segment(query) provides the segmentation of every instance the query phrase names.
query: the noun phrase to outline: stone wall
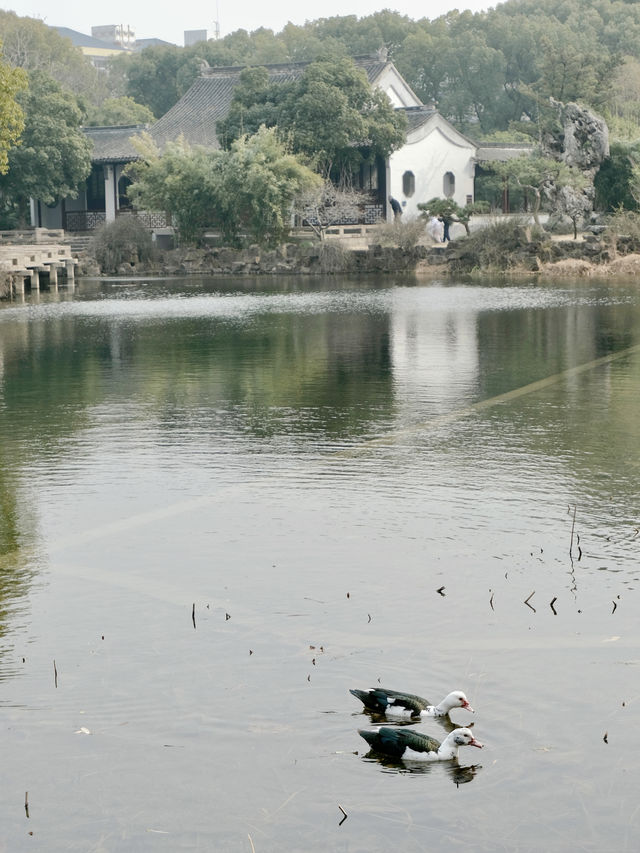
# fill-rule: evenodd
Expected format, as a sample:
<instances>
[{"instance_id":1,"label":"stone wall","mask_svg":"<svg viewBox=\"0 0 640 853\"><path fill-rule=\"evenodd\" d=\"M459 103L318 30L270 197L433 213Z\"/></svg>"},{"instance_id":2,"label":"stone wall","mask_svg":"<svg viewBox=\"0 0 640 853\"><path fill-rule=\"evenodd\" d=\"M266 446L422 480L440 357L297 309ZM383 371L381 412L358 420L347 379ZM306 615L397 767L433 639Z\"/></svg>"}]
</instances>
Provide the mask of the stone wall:
<instances>
[{"instance_id":1,"label":"stone wall","mask_svg":"<svg viewBox=\"0 0 640 853\"><path fill-rule=\"evenodd\" d=\"M119 275L130 275L155 273L167 275L322 275L348 272L359 273L411 271L415 270L416 264L427 256L430 250L422 245L408 251L378 245L360 250L348 250L335 243L327 242L322 244L318 242L311 245L287 244L272 250L264 250L257 246L241 250L225 248L178 249L159 253L151 264L130 263L121 265L118 270ZM78 274L87 274L82 264Z\"/></svg>"}]
</instances>

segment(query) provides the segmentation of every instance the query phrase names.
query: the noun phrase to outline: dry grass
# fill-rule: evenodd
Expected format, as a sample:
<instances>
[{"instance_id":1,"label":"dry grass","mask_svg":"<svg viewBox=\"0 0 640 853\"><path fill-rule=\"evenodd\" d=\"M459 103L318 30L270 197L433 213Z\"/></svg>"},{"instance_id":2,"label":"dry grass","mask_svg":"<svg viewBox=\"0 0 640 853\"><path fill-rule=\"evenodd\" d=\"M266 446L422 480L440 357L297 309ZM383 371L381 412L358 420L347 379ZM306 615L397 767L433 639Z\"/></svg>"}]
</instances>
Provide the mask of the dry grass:
<instances>
[{"instance_id":1,"label":"dry grass","mask_svg":"<svg viewBox=\"0 0 640 853\"><path fill-rule=\"evenodd\" d=\"M540 272L547 275L573 277L588 277L602 274L603 267L580 259L573 259L569 258L554 262L541 265Z\"/></svg>"}]
</instances>

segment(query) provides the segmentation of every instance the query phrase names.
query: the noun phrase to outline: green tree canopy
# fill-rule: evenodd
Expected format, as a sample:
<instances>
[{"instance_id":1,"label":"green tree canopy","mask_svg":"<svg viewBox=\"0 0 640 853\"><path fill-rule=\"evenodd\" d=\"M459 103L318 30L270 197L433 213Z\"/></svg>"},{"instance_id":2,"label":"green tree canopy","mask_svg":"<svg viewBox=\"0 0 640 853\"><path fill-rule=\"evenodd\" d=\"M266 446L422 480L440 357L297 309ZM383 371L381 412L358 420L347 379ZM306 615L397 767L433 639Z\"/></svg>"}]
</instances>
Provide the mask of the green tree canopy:
<instances>
[{"instance_id":1,"label":"green tree canopy","mask_svg":"<svg viewBox=\"0 0 640 853\"><path fill-rule=\"evenodd\" d=\"M354 170L364 161L372 161L377 156L386 157L401 145L405 137L406 120L403 114L394 110L385 94L371 88L364 72L347 56L318 59L307 66L298 80L284 84L270 83L267 69L245 69L236 90L228 119L220 123L218 129L226 145L230 145L244 132L253 130L258 126L277 127L281 137L289 142L293 151L305 157L322 176L343 176Z\"/></svg>"},{"instance_id":2,"label":"green tree canopy","mask_svg":"<svg viewBox=\"0 0 640 853\"><path fill-rule=\"evenodd\" d=\"M519 186L529 191L534 200L531 212L535 222L539 226L539 213L544 194L550 197L557 197L557 191L565 187L575 190L581 190L585 188L587 181L583 174L577 170L570 167L563 162L549 157L545 157L538 153L521 155L508 161L500 162L492 161L490 165L492 171L499 176L515 182Z\"/></svg>"},{"instance_id":3,"label":"green tree canopy","mask_svg":"<svg viewBox=\"0 0 640 853\"><path fill-rule=\"evenodd\" d=\"M8 152L10 148L18 143L24 127L24 112L16 97L28 86L27 74L21 69L15 68L0 60L0 175L6 174L8 167Z\"/></svg>"},{"instance_id":4,"label":"green tree canopy","mask_svg":"<svg viewBox=\"0 0 640 853\"><path fill-rule=\"evenodd\" d=\"M100 105L89 109L86 124L90 126L120 126L153 123L155 117L149 108L136 102L128 96L106 98Z\"/></svg>"},{"instance_id":5,"label":"green tree canopy","mask_svg":"<svg viewBox=\"0 0 640 853\"><path fill-rule=\"evenodd\" d=\"M62 36L53 28L46 25L43 21L28 17L18 17L15 12L0 11L0 41L2 41L2 56L13 66L29 71L39 71L46 74L83 101L90 104L97 104L108 95L106 76L95 68L78 47L74 46L70 39Z\"/></svg>"},{"instance_id":6,"label":"green tree canopy","mask_svg":"<svg viewBox=\"0 0 640 853\"><path fill-rule=\"evenodd\" d=\"M116 74L122 74L126 82L126 95L130 97L137 103L148 107L156 118L165 114L178 100L182 93L178 90L177 78L178 72L185 59L180 48L171 46L156 46L143 49L139 54L131 54L116 58L112 63Z\"/></svg>"},{"instance_id":7,"label":"green tree canopy","mask_svg":"<svg viewBox=\"0 0 640 853\"><path fill-rule=\"evenodd\" d=\"M293 155L288 153L273 129L261 128L256 135L238 139L228 151L191 148L182 140L170 144L160 153L149 136L144 136L139 144L141 160L131 165L129 172L134 179L128 193L139 206L167 211L174 217L182 243L195 243L203 227L218 225L227 241L237 244L243 231L260 244L278 243L288 232L293 198L317 181L317 177Z\"/></svg>"},{"instance_id":8,"label":"green tree canopy","mask_svg":"<svg viewBox=\"0 0 640 853\"><path fill-rule=\"evenodd\" d=\"M41 71L31 71L29 75L29 88L17 95L25 116L25 125L21 144L11 148L8 154L9 170L0 180L0 188L5 206L10 206L24 219L29 198L33 197L49 205L66 196L77 197L79 184L89 175L91 164L91 144L81 129L82 113L73 95Z\"/></svg>"}]
</instances>

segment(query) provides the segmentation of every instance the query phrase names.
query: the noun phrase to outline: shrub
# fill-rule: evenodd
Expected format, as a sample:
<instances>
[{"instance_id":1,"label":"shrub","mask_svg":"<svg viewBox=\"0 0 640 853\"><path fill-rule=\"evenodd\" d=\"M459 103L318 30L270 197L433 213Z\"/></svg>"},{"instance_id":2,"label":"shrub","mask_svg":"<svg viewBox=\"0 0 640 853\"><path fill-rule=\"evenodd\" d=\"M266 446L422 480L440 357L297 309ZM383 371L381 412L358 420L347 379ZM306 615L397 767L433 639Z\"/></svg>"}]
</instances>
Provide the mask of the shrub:
<instances>
[{"instance_id":1,"label":"shrub","mask_svg":"<svg viewBox=\"0 0 640 853\"><path fill-rule=\"evenodd\" d=\"M635 252L640 251L640 214L626 209L621 205L611 216L603 233L603 239L610 247L613 258L622 248L622 253Z\"/></svg>"},{"instance_id":2,"label":"shrub","mask_svg":"<svg viewBox=\"0 0 640 853\"><path fill-rule=\"evenodd\" d=\"M496 220L484 228L476 230L469 236L455 241L452 247L449 265L451 269L458 272L487 271L504 271L520 266L525 256L531 253L532 240L541 238L544 234L540 229L530 226L525 219L516 217L508 220ZM539 242L536 248L542 248Z\"/></svg>"},{"instance_id":3,"label":"shrub","mask_svg":"<svg viewBox=\"0 0 640 853\"><path fill-rule=\"evenodd\" d=\"M346 272L353 268L353 253L336 242L323 242L319 247L319 263L321 271L326 274L333 274Z\"/></svg>"},{"instance_id":4,"label":"shrub","mask_svg":"<svg viewBox=\"0 0 640 853\"><path fill-rule=\"evenodd\" d=\"M377 231L377 241L384 247L396 247L406 252L413 250L419 244L425 233L425 220L421 218L416 218L405 221L397 220L379 225Z\"/></svg>"},{"instance_id":5,"label":"shrub","mask_svg":"<svg viewBox=\"0 0 640 853\"><path fill-rule=\"evenodd\" d=\"M135 216L126 215L117 218L114 222L106 224L96 232L93 249L95 257L103 273L117 273L122 264L130 264L134 267L140 263L147 263L153 256L153 245L150 233Z\"/></svg>"}]
</instances>

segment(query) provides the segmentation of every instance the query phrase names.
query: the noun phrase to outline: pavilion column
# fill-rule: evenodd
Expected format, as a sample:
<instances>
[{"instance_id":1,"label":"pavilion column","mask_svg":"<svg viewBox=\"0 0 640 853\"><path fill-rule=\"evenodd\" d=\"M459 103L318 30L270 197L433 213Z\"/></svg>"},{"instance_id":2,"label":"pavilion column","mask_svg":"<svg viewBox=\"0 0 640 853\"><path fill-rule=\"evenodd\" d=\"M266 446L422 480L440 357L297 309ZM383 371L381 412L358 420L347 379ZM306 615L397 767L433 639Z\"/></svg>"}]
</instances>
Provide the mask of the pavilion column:
<instances>
[{"instance_id":1,"label":"pavilion column","mask_svg":"<svg viewBox=\"0 0 640 853\"><path fill-rule=\"evenodd\" d=\"M107 164L104 166L105 186L105 214L107 223L115 221L116 217L117 203L117 186L115 168L113 164Z\"/></svg>"}]
</instances>

